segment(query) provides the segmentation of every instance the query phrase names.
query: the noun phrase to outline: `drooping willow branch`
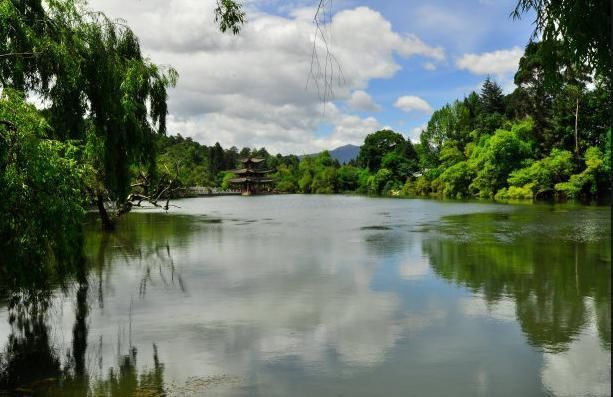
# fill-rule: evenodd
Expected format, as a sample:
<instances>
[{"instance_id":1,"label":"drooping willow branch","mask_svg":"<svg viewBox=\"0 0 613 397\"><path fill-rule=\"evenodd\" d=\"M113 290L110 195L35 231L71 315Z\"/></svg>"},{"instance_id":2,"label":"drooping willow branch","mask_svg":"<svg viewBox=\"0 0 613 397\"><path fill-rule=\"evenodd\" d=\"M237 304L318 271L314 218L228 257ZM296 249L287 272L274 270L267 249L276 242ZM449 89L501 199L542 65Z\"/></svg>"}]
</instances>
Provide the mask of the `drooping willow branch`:
<instances>
[{"instance_id":1,"label":"drooping willow branch","mask_svg":"<svg viewBox=\"0 0 613 397\"><path fill-rule=\"evenodd\" d=\"M332 50L332 36L330 27L332 19L332 0L319 0L313 20L315 27L309 74L307 80L307 87L312 81L318 92L319 98L323 102L324 110L327 102L334 98L334 89L335 85L341 86L345 81L341 65Z\"/></svg>"}]
</instances>

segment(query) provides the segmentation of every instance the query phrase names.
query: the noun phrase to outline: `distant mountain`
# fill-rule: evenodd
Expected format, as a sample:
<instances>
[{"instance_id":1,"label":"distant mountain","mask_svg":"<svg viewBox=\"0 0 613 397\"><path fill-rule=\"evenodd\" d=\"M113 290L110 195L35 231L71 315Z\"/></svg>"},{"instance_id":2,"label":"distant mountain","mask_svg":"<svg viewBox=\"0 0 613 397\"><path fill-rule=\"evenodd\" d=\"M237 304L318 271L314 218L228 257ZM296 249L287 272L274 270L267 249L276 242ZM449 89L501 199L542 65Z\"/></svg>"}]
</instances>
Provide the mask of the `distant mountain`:
<instances>
[{"instance_id":1,"label":"distant mountain","mask_svg":"<svg viewBox=\"0 0 613 397\"><path fill-rule=\"evenodd\" d=\"M358 157L360 151L360 147L355 145L348 144L337 148L331 151L330 152L331 156L342 164L347 163L352 160Z\"/></svg>"},{"instance_id":2,"label":"distant mountain","mask_svg":"<svg viewBox=\"0 0 613 397\"><path fill-rule=\"evenodd\" d=\"M344 164L354 159L358 156L360 150L359 146L349 144L334 149L329 151L332 158L336 159L339 163ZM315 154L310 154L302 156L298 156L301 158L309 156L315 156L320 153L313 153Z\"/></svg>"}]
</instances>

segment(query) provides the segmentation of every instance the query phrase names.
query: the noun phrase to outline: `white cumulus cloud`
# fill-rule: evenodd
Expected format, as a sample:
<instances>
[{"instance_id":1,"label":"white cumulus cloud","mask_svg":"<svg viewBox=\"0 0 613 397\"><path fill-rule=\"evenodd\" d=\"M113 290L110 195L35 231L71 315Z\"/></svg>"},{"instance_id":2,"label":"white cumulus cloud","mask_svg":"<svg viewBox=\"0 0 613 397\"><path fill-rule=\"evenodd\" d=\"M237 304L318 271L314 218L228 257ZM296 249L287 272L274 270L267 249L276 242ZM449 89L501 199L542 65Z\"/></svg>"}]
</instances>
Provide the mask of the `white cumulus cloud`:
<instances>
[{"instance_id":1,"label":"white cumulus cloud","mask_svg":"<svg viewBox=\"0 0 613 397\"><path fill-rule=\"evenodd\" d=\"M465 54L456 61L456 66L461 69L467 70L472 73L478 75L486 75L490 74L502 77L509 73L516 71L520 60L523 54L523 50L517 46L511 49L500 50L478 54Z\"/></svg>"},{"instance_id":2,"label":"white cumulus cloud","mask_svg":"<svg viewBox=\"0 0 613 397\"><path fill-rule=\"evenodd\" d=\"M401 96L395 101L394 106L406 112L417 111L427 113L432 113L433 110L429 103L423 99L417 96Z\"/></svg>"},{"instance_id":3,"label":"white cumulus cloud","mask_svg":"<svg viewBox=\"0 0 613 397\"><path fill-rule=\"evenodd\" d=\"M169 93L169 132L193 137L203 143L210 145L218 141L224 146L267 147L271 152L290 153L312 152L348 143L360 144L370 128L377 128L380 123L373 117L364 118L336 109L324 113L319 93L312 82L305 88L309 76L315 31L312 22L313 9L295 9L285 17L259 11L257 2L249 3L249 18L238 36L219 33L213 20L214 0L149 0L145 1L91 0L91 7L105 12L111 17L125 19L139 37L144 54L157 63L171 65L178 70L180 77L177 87ZM433 61L441 61L446 57L442 48L429 46L415 35L395 33L390 22L379 13L366 6L338 11L324 28L330 35L329 47L342 69L342 81L334 86L334 100L351 102L357 107L376 107L374 101L369 105L361 93L372 79L392 78L401 68L395 59L419 55ZM329 131L320 131L321 125L332 124Z\"/></svg>"},{"instance_id":4,"label":"white cumulus cloud","mask_svg":"<svg viewBox=\"0 0 613 397\"><path fill-rule=\"evenodd\" d=\"M351 109L361 111L376 111L380 110L380 106L376 104L370 95L364 91L358 90L353 92L350 98L347 102Z\"/></svg>"}]
</instances>

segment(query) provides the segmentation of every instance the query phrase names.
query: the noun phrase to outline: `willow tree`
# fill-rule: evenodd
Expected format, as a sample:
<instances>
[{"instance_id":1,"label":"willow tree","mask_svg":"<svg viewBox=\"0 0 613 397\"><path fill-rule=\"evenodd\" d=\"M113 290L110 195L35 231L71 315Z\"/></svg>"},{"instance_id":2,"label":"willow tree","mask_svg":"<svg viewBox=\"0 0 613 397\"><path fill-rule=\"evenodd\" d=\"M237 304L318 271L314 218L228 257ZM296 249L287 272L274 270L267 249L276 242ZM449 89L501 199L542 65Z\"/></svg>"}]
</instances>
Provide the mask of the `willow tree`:
<instances>
[{"instance_id":1,"label":"willow tree","mask_svg":"<svg viewBox=\"0 0 613 397\"><path fill-rule=\"evenodd\" d=\"M176 84L177 72L171 68L162 69L143 56L136 35L124 24L111 20L101 13L90 12L82 4L72 0L47 2L12 0L2 2L2 24L1 28L3 50L0 79L2 86L24 91L40 97L47 106L43 112L52 127L54 139L77 140L85 145L90 172L87 181L88 191L96 201L104 227L109 230L114 226L114 220L105 207L105 203L112 202L117 214L129 209L126 200L130 185L129 166L134 165L152 166L154 157L153 137L166 132L167 88Z\"/></svg>"},{"instance_id":2,"label":"willow tree","mask_svg":"<svg viewBox=\"0 0 613 397\"><path fill-rule=\"evenodd\" d=\"M176 84L178 73L170 67L162 68L143 56L138 39L132 30L121 21L111 20L102 13L89 10L84 0L7 0L0 2L0 87L22 91L41 100L45 107L42 112L51 127L50 138L66 141L70 140L85 147L88 173L85 179L89 196L97 205L105 229L113 229L115 217L130 208L127 198L130 190L130 167L137 166L154 170L154 136L166 133L167 90ZM229 0L218 0L214 15L220 30L238 34L246 16L239 2ZM108 212L109 203L114 213Z\"/></svg>"},{"instance_id":3,"label":"willow tree","mask_svg":"<svg viewBox=\"0 0 613 397\"><path fill-rule=\"evenodd\" d=\"M581 65L586 64L591 66L598 75L609 76L613 71L613 40L611 35L612 29L612 4L610 0L586 0L582 1L568 0L518 0L516 7L512 14L513 18L520 18L524 13L535 12L535 24L534 37L541 36L545 69L548 78L556 72L560 56L571 61L575 64ZM561 39L563 44L561 54L558 43Z\"/></svg>"},{"instance_id":4,"label":"willow tree","mask_svg":"<svg viewBox=\"0 0 613 397\"><path fill-rule=\"evenodd\" d=\"M130 208L126 200L129 193L131 179L129 169L130 165L143 165L152 169L155 155L153 141L155 134L166 133L167 88L176 84L177 72L171 68L163 70L143 57L138 40L131 30L125 26L114 23L101 14L96 14L91 21L81 25L79 34L84 38L82 67L80 79L82 83L83 95L88 104L88 114L85 132L89 155L95 170L91 187L105 228L113 228L113 222L104 205L108 201L113 202L118 214Z\"/></svg>"}]
</instances>

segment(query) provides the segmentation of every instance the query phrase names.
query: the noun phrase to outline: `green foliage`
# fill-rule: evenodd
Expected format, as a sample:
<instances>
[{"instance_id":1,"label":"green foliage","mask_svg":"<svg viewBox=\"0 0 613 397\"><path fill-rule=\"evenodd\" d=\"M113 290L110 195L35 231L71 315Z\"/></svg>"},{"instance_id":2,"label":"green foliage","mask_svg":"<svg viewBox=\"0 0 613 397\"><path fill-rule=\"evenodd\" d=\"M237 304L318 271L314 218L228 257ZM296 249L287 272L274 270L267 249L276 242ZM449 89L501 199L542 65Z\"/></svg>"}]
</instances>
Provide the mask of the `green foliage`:
<instances>
[{"instance_id":1,"label":"green foliage","mask_svg":"<svg viewBox=\"0 0 613 397\"><path fill-rule=\"evenodd\" d=\"M372 172L378 171L382 166L382 162L385 155L389 153L394 152L410 161L416 159L415 151L411 143L406 141L402 135L390 130L382 130L371 134L367 135L361 148L358 158L358 163Z\"/></svg>"},{"instance_id":2,"label":"green foliage","mask_svg":"<svg viewBox=\"0 0 613 397\"><path fill-rule=\"evenodd\" d=\"M514 93L517 108L513 111L507 108L507 113L512 113L519 117L530 116L534 121L534 130L537 155L544 156L554 147L569 149L575 152L584 151L588 146L602 145L606 127L609 123L609 116L603 113L603 109L610 109L613 103L610 94L610 80L604 76L592 75L590 65L575 63L572 58L565 57L566 46L563 42L541 43L531 42L526 48L524 55L520 61L518 70L515 76L515 82L519 87ZM554 63L549 58L552 54L556 57ZM588 88L588 83L594 83L592 88Z\"/></svg>"},{"instance_id":3,"label":"green foliage","mask_svg":"<svg viewBox=\"0 0 613 397\"><path fill-rule=\"evenodd\" d=\"M411 176L413 172L417 171L417 162L413 159L409 159L403 154L396 151L392 151L385 154L382 159L381 163L381 167L387 169L391 171L395 180L405 181L407 177Z\"/></svg>"},{"instance_id":4,"label":"green foliage","mask_svg":"<svg viewBox=\"0 0 613 397\"><path fill-rule=\"evenodd\" d=\"M460 198L469 196L469 187L472 181L475 176L475 172L471 166L465 161L461 161L446 169L439 177L438 180L444 183L443 192L444 195L450 197L455 197Z\"/></svg>"},{"instance_id":5,"label":"green foliage","mask_svg":"<svg viewBox=\"0 0 613 397\"><path fill-rule=\"evenodd\" d=\"M494 81L491 80L488 76L482 86L480 98L480 110L482 113L493 114L495 113L502 114L504 113L504 99L501 87Z\"/></svg>"},{"instance_id":6,"label":"green foliage","mask_svg":"<svg viewBox=\"0 0 613 397\"><path fill-rule=\"evenodd\" d=\"M311 193L311 187L313 179L310 173L306 171L298 181L299 191L303 193Z\"/></svg>"},{"instance_id":7,"label":"green foliage","mask_svg":"<svg viewBox=\"0 0 613 397\"><path fill-rule=\"evenodd\" d=\"M518 138L525 142L527 142L532 145L534 141L534 132L533 134L534 124L532 118L528 117L520 120L517 120L512 124L511 129L512 132L517 135Z\"/></svg>"},{"instance_id":8,"label":"green foliage","mask_svg":"<svg viewBox=\"0 0 613 397\"><path fill-rule=\"evenodd\" d=\"M590 65L597 74L610 76L613 69L613 51L610 38L612 24L611 19L612 13L611 2L607 0L586 0L579 2L571 0L548 1L534 0L518 0L513 16L518 18L523 14L530 12L536 12L534 37L540 36L547 49L544 53L544 65L550 74L555 72L560 58L567 59L573 63ZM564 42L561 54L556 45L560 39Z\"/></svg>"},{"instance_id":9,"label":"green foliage","mask_svg":"<svg viewBox=\"0 0 613 397\"><path fill-rule=\"evenodd\" d=\"M515 200L519 200L532 199L534 195L534 183L529 183L522 186L511 186L507 189L508 188L503 188L499 190L496 194L494 198L499 201L512 199Z\"/></svg>"},{"instance_id":10,"label":"green foliage","mask_svg":"<svg viewBox=\"0 0 613 397\"><path fill-rule=\"evenodd\" d=\"M45 1L2 1L0 11L0 53L0 81L3 87L12 88L37 94L50 105L43 111L53 131L49 137L61 140L74 139L88 146L86 159L94 172L87 191L100 202L99 208L106 227L110 227L110 219L105 213L103 201L111 201L123 208L130 190L131 180L130 168L140 166L154 170L154 136L166 133L167 89L175 85L178 75L173 68L163 70L142 56L138 39L128 26L111 21L103 13L90 12L80 0Z\"/></svg>"},{"instance_id":11,"label":"green foliage","mask_svg":"<svg viewBox=\"0 0 613 397\"><path fill-rule=\"evenodd\" d=\"M360 169L356 167L349 165L342 165L337 171L337 187L339 192L352 192L357 190L359 186Z\"/></svg>"},{"instance_id":12,"label":"green foliage","mask_svg":"<svg viewBox=\"0 0 613 397\"><path fill-rule=\"evenodd\" d=\"M368 182L368 193L373 195L377 195L381 194L385 192L389 192L393 187L393 173L389 170L384 168L380 168L375 174L370 176Z\"/></svg>"},{"instance_id":13,"label":"green foliage","mask_svg":"<svg viewBox=\"0 0 613 397\"><path fill-rule=\"evenodd\" d=\"M507 178L512 171L520 166L523 160L529 156L531 151L529 144L521 140L516 132L504 130L498 130L492 137L487 136L483 137L471 156L470 162L476 170L476 177L470 186L471 190L481 197L492 198L497 191L506 185Z\"/></svg>"},{"instance_id":14,"label":"green foliage","mask_svg":"<svg viewBox=\"0 0 613 397\"><path fill-rule=\"evenodd\" d=\"M512 188L516 190L522 186L522 193L527 189L532 192L531 199L533 195L537 196L541 193L553 190L555 184L559 183L568 179L573 169L572 155L569 151L557 149L553 149L550 155L538 161L533 162L528 166L514 171L509 175L508 182L510 186L509 194Z\"/></svg>"},{"instance_id":15,"label":"green foliage","mask_svg":"<svg viewBox=\"0 0 613 397\"><path fill-rule=\"evenodd\" d=\"M482 133L490 133L495 130L502 127L505 120L504 116L505 110L504 96L503 96L501 87L494 81L493 81L488 77L483 84L479 98L478 107L479 105L478 112L475 123L476 123L476 128Z\"/></svg>"},{"instance_id":16,"label":"green foliage","mask_svg":"<svg viewBox=\"0 0 613 397\"><path fill-rule=\"evenodd\" d=\"M534 132L539 146L550 146L553 139L551 136L551 119L553 115L553 94L559 90L561 77L557 69L555 77L545 80L545 65L544 54L545 50L541 43L530 42L526 47L524 54L520 60L518 69L514 77L514 82L519 88L515 90L514 94L518 97L518 109L514 112L519 117L530 115L534 121Z\"/></svg>"},{"instance_id":17,"label":"green foliage","mask_svg":"<svg viewBox=\"0 0 613 397\"><path fill-rule=\"evenodd\" d=\"M281 164L276 168L276 172L274 175L276 182L276 189L282 192L294 193L298 191L298 183L293 168L285 164Z\"/></svg>"},{"instance_id":18,"label":"green foliage","mask_svg":"<svg viewBox=\"0 0 613 397\"><path fill-rule=\"evenodd\" d=\"M230 188L230 179L234 178L235 176L233 173L229 172L224 172L223 175L221 186L222 189L226 190Z\"/></svg>"},{"instance_id":19,"label":"green foliage","mask_svg":"<svg viewBox=\"0 0 613 397\"><path fill-rule=\"evenodd\" d=\"M426 195L430 193L431 191L431 185L427 178L423 176L422 177L418 177L415 183L415 192L418 194L422 195Z\"/></svg>"},{"instance_id":20,"label":"green foliage","mask_svg":"<svg viewBox=\"0 0 613 397\"><path fill-rule=\"evenodd\" d=\"M465 102L454 101L451 105L446 105L433 113L425 131L421 134L420 139L422 155L421 165L425 167L434 167L438 165L443 149L455 147L461 152L466 144L470 141L470 133L474 127L474 120L471 120L471 105L475 106L474 112L479 112L479 103L470 104L466 99Z\"/></svg>"},{"instance_id":21,"label":"green foliage","mask_svg":"<svg viewBox=\"0 0 613 397\"><path fill-rule=\"evenodd\" d=\"M0 128L0 214L0 249L3 258L0 272L14 266L27 272L47 265L68 263L77 258L80 252L81 228L84 213L82 205L83 195L82 182L86 171L80 161L81 151L70 143L64 143L46 138L50 127L36 109L24 102L23 96L9 89L5 89L0 100L0 120L4 121Z\"/></svg>"},{"instance_id":22,"label":"green foliage","mask_svg":"<svg viewBox=\"0 0 613 397\"><path fill-rule=\"evenodd\" d=\"M589 147L585 154L585 163L586 167L581 173L572 175L569 181L556 184L555 189L570 198L577 198L583 195L595 195L598 190L598 182L605 168L605 160L601 151L596 147Z\"/></svg>"},{"instance_id":23,"label":"green foliage","mask_svg":"<svg viewBox=\"0 0 613 397\"><path fill-rule=\"evenodd\" d=\"M219 25L220 31L225 33L227 30L231 30L234 35L239 34L240 30L246 19L246 15L242 8L242 4L240 2L232 0L217 0L217 4L214 12L215 16L215 20Z\"/></svg>"},{"instance_id":24,"label":"green foliage","mask_svg":"<svg viewBox=\"0 0 613 397\"><path fill-rule=\"evenodd\" d=\"M466 159L465 157L458 147L455 141L447 141L443 146L440 152L439 158L440 162L443 167L449 167Z\"/></svg>"},{"instance_id":25,"label":"green foliage","mask_svg":"<svg viewBox=\"0 0 613 397\"><path fill-rule=\"evenodd\" d=\"M83 78L84 93L89 102L94 131L103 140L103 168L99 175L111 200L118 202L125 200L129 191L130 179L129 168L130 164L141 164L153 166L153 137L156 132L165 133L167 87L175 85L176 73L172 69L165 73L142 57L137 39L129 29L120 27L102 18L88 23L84 26L86 40L89 44L87 53L83 60ZM149 123L150 118L154 124Z\"/></svg>"},{"instance_id":26,"label":"green foliage","mask_svg":"<svg viewBox=\"0 0 613 397\"><path fill-rule=\"evenodd\" d=\"M333 167L325 167L325 168L316 173L313 179L311 187L311 192L316 193L323 193L328 194L336 192L336 169Z\"/></svg>"},{"instance_id":27,"label":"green foliage","mask_svg":"<svg viewBox=\"0 0 613 397\"><path fill-rule=\"evenodd\" d=\"M298 181L299 190L304 193L333 193L337 192L336 184L336 176L338 164L330 155L327 150L314 157L307 156L300 162L299 171L302 175Z\"/></svg>"},{"instance_id":28,"label":"green foliage","mask_svg":"<svg viewBox=\"0 0 613 397\"><path fill-rule=\"evenodd\" d=\"M369 171L365 168L359 170L358 175L358 187L357 192L363 194L367 194L368 192L369 179L371 175Z\"/></svg>"}]
</instances>

